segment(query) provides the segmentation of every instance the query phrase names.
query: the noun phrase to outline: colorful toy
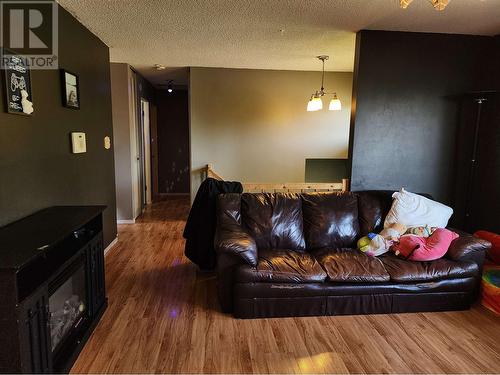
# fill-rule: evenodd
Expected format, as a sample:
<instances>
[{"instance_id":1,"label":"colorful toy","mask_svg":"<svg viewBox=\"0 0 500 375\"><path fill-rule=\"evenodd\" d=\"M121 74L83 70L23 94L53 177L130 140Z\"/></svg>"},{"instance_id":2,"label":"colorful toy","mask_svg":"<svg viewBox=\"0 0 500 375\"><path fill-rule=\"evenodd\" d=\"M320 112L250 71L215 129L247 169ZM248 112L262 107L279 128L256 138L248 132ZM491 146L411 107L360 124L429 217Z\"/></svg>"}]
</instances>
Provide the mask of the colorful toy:
<instances>
[{"instance_id":1,"label":"colorful toy","mask_svg":"<svg viewBox=\"0 0 500 375\"><path fill-rule=\"evenodd\" d=\"M494 265L485 265L483 272L482 280L481 297L481 304L490 310L496 313L496 314L500 314L500 266Z\"/></svg>"},{"instance_id":2,"label":"colorful toy","mask_svg":"<svg viewBox=\"0 0 500 375\"><path fill-rule=\"evenodd\" d=\"M428 261L438 259L444 256L453 240L459 237L456 233L444 228L437 228L430 237L426 238L414 235L405 235L401 237L399 243L394 245L393 249L397 255L401 255L406 259L417 261Z\"/></svg>"},{"instance_id":3,"label":"colorful toy","mask_svg":"<svg viewBox=\"0 0 500 375\"><path fill-rule=\"evenodd\" d=\"M358 242L358 247L361 251L370 256L378 256L383 254L387 252L390 248L394 242L398 241L401 235L405 232L407 228L402 224L398 223L394 223L380 232L379 234L370 233L366 236L361 238Z\"/></svg>"},{"instance_id":4,"label":"colorful toy","mask_svg":"<svg viewBox=\"0 0 500 375\"><path fill-rule=\"evenodd\" d=\"M357 247L360 251L365 252L366 252L370 243L372 238L377 234L374 233L370 233L366 236L364 236L360 238L357 242Z\"/></svg>"},{"instance_id":5,"label":"colorful toy","mask_svg":"<svg viewBox=\"0 0 500 375\"><path fill-rule=\"evenodd\" d=\"M427 225L424 226L408 228L405 234L411 234L416 235L422 237L427 237L431 236L433 232L438 228L434 227L431 227Z\"/></svg>"}]
</instances>

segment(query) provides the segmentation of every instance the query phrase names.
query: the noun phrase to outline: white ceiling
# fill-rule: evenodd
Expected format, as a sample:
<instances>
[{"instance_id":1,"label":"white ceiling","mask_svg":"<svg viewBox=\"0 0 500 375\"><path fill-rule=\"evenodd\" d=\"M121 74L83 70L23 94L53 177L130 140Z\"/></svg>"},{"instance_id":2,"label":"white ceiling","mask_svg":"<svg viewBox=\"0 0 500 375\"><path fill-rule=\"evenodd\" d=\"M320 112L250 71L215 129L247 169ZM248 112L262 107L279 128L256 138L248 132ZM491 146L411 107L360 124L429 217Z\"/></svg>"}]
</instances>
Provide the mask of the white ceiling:
<instances>
[{"instance_id":1,"label":"white ceiling","mask_svg":"<svg viewBox=\"0 0 500 375\"><path fill-rule=\"evenodd\" d=\"M314 57L320 54L329 54L331 58L325 69L333 71L353 71L355 32L366 29L487 35L500 34L500 0L451 0L447 8L442 12L435 11L428 0L416 0L405 10L399 8L399 0L123 0L59 0L60 4L74 15L110 47L111 62L128 62L151 81L157 83L173 78L178 83L185 83L185 69L174 69L179 67L194 66L288 70L321 70L321 65ZM152 67L157 63L165 65L168 69L157 73Z\"/></svg>"}]
</instances>

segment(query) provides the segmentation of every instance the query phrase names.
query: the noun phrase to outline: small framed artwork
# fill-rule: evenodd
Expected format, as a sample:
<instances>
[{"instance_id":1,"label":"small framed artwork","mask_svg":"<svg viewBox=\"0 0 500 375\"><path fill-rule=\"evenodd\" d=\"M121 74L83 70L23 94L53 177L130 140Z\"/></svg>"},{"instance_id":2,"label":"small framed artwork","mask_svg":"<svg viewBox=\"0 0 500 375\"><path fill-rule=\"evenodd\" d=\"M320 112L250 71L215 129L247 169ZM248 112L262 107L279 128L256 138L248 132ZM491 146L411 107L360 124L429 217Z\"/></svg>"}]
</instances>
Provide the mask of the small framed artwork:
<instances>
[{"instance_id":1,"label":"small framed artwork","mask_svg":"<svg viewBox=\"0 0 500 375\"><path fill-rule=\"evenodd\" d=\"M80 109L80 99L79 84L79 80L77 75L64 69L61 69L62 95L63 106L67 108L74 109Z\"/></svg>"},{"instance_id":2,"label":"small framed artwork","mask_svg":"<svg viewBox=\"0 0 500 375\"><path fill-rule=\"evenodd\" d=\"M34 112L32 100L31 79L29 66L27 66L22 58L8 50L4 49L2 57L4 62L5 83L7 106L7 112L11 114L30 115Z\"/></svg>"}]
</instances>

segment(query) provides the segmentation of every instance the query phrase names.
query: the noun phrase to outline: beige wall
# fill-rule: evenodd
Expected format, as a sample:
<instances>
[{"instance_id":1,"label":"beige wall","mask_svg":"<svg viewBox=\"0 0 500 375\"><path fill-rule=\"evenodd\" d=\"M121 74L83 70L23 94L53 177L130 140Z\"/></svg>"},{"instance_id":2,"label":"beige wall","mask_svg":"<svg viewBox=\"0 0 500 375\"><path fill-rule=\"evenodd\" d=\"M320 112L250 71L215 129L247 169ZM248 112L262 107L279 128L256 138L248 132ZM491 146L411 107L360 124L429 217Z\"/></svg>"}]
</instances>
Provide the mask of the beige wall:
<instances>
[{"instance_id":1,"label":"beige wall","mask_svg":"<svg viewBox=\"0 0 500 375\"><path fill-rule=\"evenodd\" d=\"M191 148L191 196L195 194L201 181L200 168L209 163L214 163L214 169L226 179L248 182L304 182L306 158L347 158L352 81L352 72L328 72L325 78L325 89L337 92L343 106L341 111L327 111L329 99L323 100L324 110L316 112L306 112L306 104L312 92L319 88L321 80L321 72L256 70L209 68L190 68L190 126Z\"/></svg>"}]
</instances>

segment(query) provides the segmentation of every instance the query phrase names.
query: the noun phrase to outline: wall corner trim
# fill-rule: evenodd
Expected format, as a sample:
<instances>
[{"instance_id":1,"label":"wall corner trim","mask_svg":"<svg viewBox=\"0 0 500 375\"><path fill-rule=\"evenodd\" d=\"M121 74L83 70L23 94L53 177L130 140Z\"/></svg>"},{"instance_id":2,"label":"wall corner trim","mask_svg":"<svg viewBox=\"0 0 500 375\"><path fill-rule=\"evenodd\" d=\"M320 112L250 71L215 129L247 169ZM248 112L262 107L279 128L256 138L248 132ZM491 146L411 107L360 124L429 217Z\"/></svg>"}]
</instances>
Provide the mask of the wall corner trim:
<instances>
[{"instance_id":1,"label":"wall corner trim","mask_svg":"<svg viewBox=\"0 0 500 375\"><path fill-rule=\"evenodd\" d=\"M104 256L106 256L111 249L118 243L118 237L114 237L116 238L104 249Z\"/></svg>"},{"instance_id":2,"label":"wall corner trim","mask_svg":"<svg viewBox=\"0 0 500 375\"><path fill-rule=\"evenodd\" d=\"M135 224L135 219L128 219L120 220L121 219L117 220L117 224Z\"/></svg>"}]
</instances>

